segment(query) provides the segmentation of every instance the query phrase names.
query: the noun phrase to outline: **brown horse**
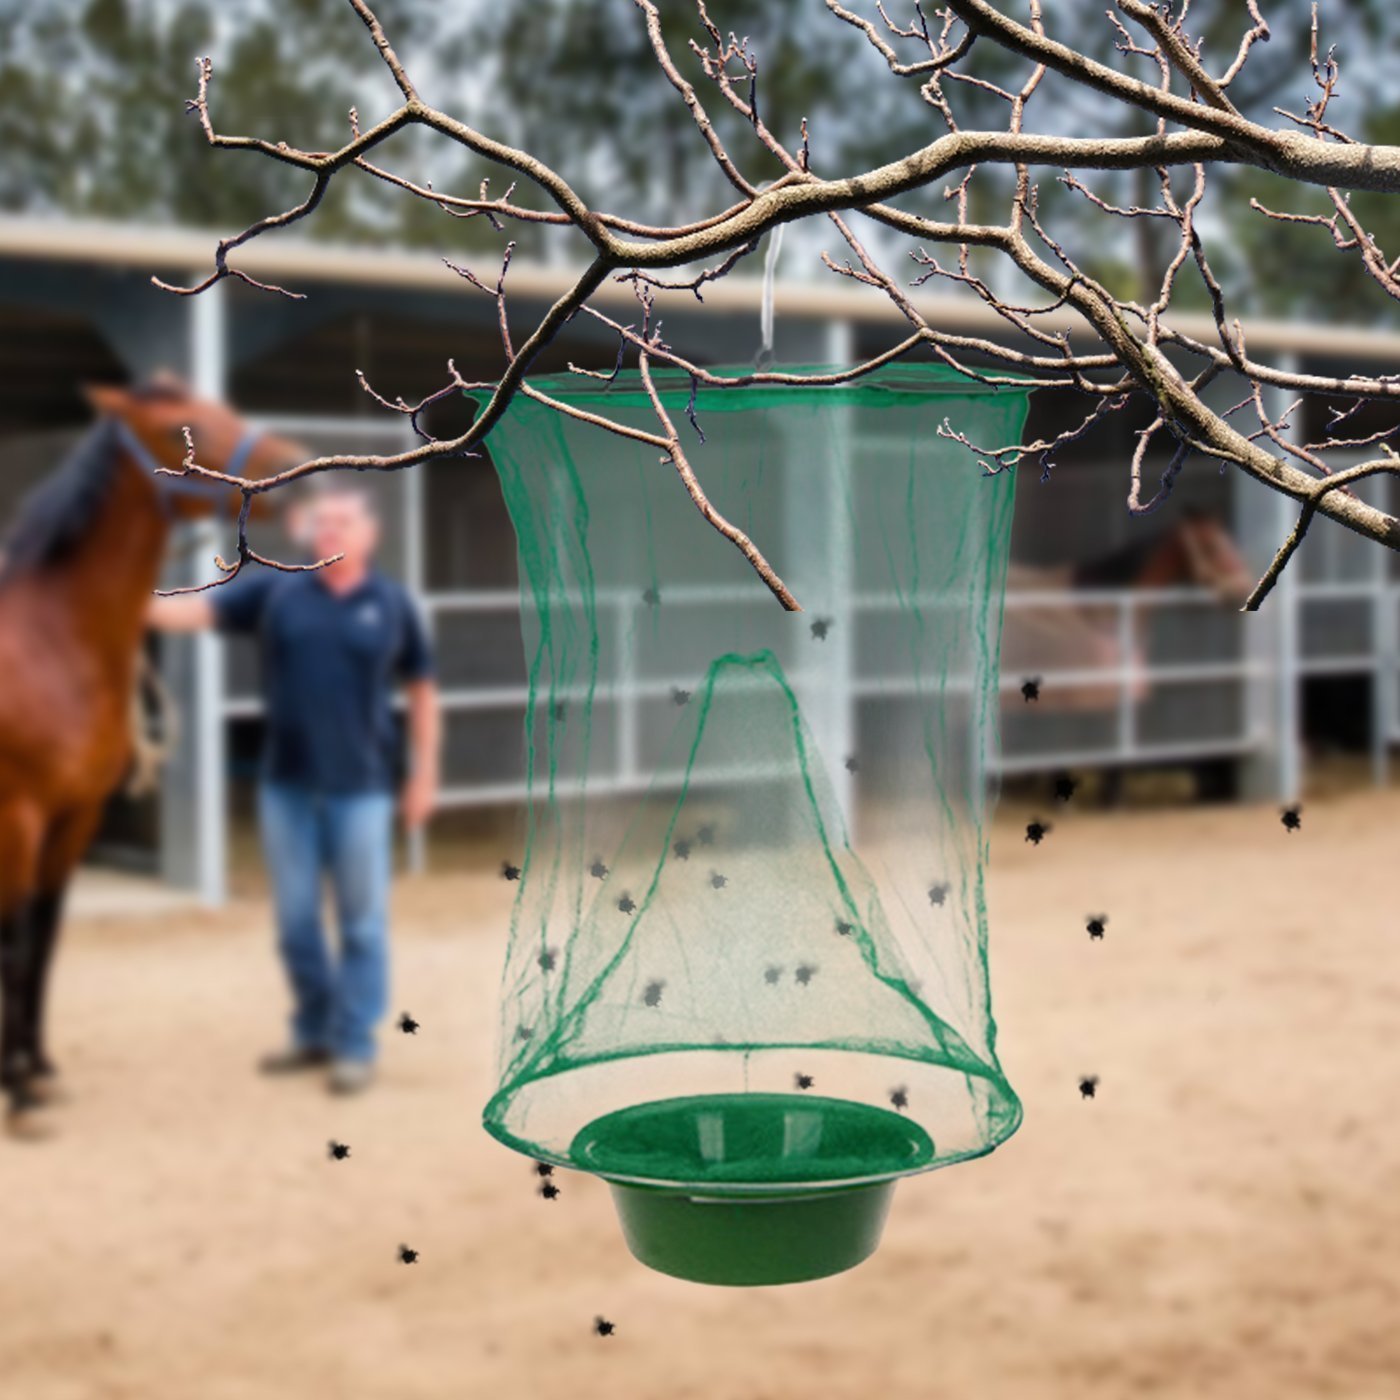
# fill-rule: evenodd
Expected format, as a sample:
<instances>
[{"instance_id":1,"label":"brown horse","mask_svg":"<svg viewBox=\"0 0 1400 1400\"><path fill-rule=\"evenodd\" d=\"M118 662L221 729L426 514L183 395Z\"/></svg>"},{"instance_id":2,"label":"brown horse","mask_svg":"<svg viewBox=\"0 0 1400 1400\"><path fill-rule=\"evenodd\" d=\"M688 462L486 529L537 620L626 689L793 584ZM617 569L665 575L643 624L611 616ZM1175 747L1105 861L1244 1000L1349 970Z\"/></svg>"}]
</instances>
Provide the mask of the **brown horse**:
<instances>
[{"instance_id":1,"label":"brown horse","mask_svg":"<svg viewBox=\"0 0 1400 1400\"><path fill-rule=\"evenodd\" d=\"M252 478L273 473L301 458L293 444L253 432L226 406L195 399L173 379L159 379L141 389L93 388L87 394L99 417L64 465L39 484L23 501L9 530L0 567L0 868L0 1085L9 1099L10 1130L28 1136L39 1127L31 1111L56 1097L55 1068L44 1047L44 1002L65 887L96 830L105 802L121 782L131 757L130 704L148 601L161 569L167 535L175 521L210 514L236 494L212 485L156 475L155 466L178 467L184 454L182 427L190 425L201 464Z\"/></svg>"}]
</instances>

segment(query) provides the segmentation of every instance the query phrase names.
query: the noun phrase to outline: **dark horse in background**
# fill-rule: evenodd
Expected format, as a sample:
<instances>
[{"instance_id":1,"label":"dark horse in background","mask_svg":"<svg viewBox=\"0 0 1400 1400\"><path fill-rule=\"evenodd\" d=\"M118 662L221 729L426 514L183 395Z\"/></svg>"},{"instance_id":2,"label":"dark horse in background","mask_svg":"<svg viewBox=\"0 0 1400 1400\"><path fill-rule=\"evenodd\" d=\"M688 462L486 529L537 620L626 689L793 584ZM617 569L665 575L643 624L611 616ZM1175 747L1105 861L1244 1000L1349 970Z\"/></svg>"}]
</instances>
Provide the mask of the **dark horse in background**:
<instances>
[{"instance_id":1,"label":"dark horse in background","mask_svg":"<svg viewBox=\"0 0 1400 1400\"><path fill-rule=\"evenodd\" d=\"M143 636L145 610L161 569L171 526L237 502L235 493L213 485L157 475L156 466L179 467L185 451L181 428L190 426L201 465L251 477L265 476L303 459L293 444L251 431L228 407L193 398L179 382L162 377L141 388L88 390L98 420L63 465L25 497L10 528L0 558L0 1083L8 1099L8 1125L14 1135L37 1136L42 1127L34 1112L57 1097L55 1069L44 1044L44 1003L66 885L96 831L106 802L122 781L132 755L130 705Z\"/></svg>"},{"instance_id":2,"label":"dark horse in background","mask_svg":"<svg viewBox=\"0 0 1400 1400\"><path fill-rule=\"evenodd\" d=\"M1115 551L1078 563L1045 568L1012 563L1008 569L1006 613L1001 646L1002 674L1023 677L1058 671L1081 673L1079 678L1050 684L1038 700L1038 709L1088 712L1114 709L1119 700L1119 682L1114 675L1102 680L1089 679L1083 672L1114 672L1128 662L1134 663L1128 695L1137 704L1149 694L1145 669L1150 610L1134 610L1128 636L1120 630L1118 608L1103 599L1103 592L1182 588L1209 589L1223 609L1237 611L1252 587L1253 576L1223 522L1208 513L1188 509L1163 528L1139 535ZM1016 603L1017 594L1050 594L1059 600L1056 604ZM1018 690L1005 690L1002 702L1015 706L1021 703Z\"/></svg>"}]
</instances>

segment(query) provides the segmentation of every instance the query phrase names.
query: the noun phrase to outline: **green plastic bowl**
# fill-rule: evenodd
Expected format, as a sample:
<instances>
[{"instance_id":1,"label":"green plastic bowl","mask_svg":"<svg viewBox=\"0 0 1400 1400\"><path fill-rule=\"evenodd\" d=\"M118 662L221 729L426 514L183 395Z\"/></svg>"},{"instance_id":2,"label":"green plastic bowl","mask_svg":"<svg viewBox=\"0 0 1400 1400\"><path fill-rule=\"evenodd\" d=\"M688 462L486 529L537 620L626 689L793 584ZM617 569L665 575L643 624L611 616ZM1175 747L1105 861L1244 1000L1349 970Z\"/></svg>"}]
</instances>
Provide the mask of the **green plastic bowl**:
<instances>
[{"instance_id":1,"label":"green plastic bowl","mask_svg":"<svg viewBox=\"0 0 1400 1400\"><path fill-rule=\"evenodd\" d=\"M888 1110L845 1100L793 1094L729 1094L670 1099L628 1107L593 1121L576 1135L569 1155L576 1166L608 1179L628 1247L639 1261L661 1272L696 1282L738 1286L792 1283L828 1276L854 1267L877 1249L897 1177L932 1164L934 1143L919 1125Z\"/></svg>"}]
</instances>

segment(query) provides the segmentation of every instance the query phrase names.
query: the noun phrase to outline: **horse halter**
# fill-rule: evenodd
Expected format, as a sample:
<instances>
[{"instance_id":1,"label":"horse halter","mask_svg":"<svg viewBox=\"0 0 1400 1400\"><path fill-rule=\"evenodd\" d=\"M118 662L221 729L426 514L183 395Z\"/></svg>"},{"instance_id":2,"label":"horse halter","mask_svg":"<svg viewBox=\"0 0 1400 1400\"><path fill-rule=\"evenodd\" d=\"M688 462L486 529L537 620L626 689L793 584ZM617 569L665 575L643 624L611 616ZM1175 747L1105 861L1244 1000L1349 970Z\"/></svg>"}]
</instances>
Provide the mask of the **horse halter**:
<instances>
[{"instance_id":1,"label":"horse halter","mask_svg":"<svg viewBox=\"0 0 1400 1400\"><path fill-rule=\"evenodd\" d=\"M123 419L111 418L122 447L136 460L138 465L151 473L156 483L162 508L167 515L173 514L173 503L182 497L209 501L223 488L220 483L200 479L168 475L168 470ZM260 430L247 429L238 441L222 470L225 475L237 477L243 474L254 451L264 436Z\"/></svg>"}]
</instances>

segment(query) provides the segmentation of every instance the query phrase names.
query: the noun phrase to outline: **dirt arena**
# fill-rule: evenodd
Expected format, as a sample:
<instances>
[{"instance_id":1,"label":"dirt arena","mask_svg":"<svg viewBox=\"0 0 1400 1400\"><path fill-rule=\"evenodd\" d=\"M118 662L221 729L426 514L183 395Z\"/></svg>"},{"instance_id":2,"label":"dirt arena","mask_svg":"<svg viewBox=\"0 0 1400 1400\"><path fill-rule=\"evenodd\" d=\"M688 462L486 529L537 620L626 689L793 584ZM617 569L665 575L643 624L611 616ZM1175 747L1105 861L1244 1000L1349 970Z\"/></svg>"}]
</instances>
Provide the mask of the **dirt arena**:
<instances>
[{"instance_id":1,"label":"dirt arena","mask_svg":"<svg viewBox=\"0 0 1400 1400\"><path fill-rule=\"evenodd\" d=\"M792 1288L730 1292L667 1280L629 1260L602 1185L569 1175L553 1205L538 1199L529 1166L491 1142L476 1125L489 1085L491 1011L511 886L483 872L404 883L398 903L396 1002L421 1020L418 1036L391 1035L380 1089L361 1101L333 1102L311 1084L270 1083L250 1072L252 1058L279 1035L282 994L262 905L251 897L216 915L174 911L79 918L58 969L56 1040L74 1096L51 1143L0 1143L0 1392L12 1400L544 1400L842 1400L1163 1395L1228 1400L1400 1395L1400 931L1396 895L1398 793L1316 800L1292 837L1268 807L1070 815L1034 850L1005 811L992 842L993 974L1004 1064L1027 1105L1023 1130L993 1157L902 1185L880 1253L854 1273ZM1112 918L1104 942L1089 942L1082 916L1106 909ZM1082 1102L1075 1082L1086 1071L1103 1076L1097 1100ZM597 1312L617 1322L612 1339L590 1334ZM348 1162L327 1160L330 1137L352 1145ZM422 1251L411 1268L395 1258L401 1240Z\"/></svg>"}]
</instances>

